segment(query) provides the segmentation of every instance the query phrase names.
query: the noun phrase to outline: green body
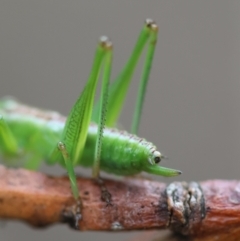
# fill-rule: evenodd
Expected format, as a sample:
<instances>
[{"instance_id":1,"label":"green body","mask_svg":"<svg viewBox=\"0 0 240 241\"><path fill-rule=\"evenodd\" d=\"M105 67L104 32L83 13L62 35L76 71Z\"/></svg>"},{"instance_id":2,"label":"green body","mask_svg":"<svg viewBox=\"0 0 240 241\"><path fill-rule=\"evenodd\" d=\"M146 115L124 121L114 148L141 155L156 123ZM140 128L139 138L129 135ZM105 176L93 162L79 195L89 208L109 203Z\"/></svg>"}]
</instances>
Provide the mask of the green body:
<instances>
[{"instance_id":1,"label":"green body","mask_svg":"<svg viewBox=\"0 0 240 241\"><path fill-rule=\"evenodd\" d=\"M146 20L146 24L142 30L136 44L130 57L124 68L113 82L109 85L111 73L112 53L112 44L107 37L101 37L96 50L91 72L86 84L82 92L70 111L69 115L65 118L55 112L41 110L23 105L16 101L9 99L4 99L0 100L0 150L5 161L9 162L13 159L26 161L24 166L28 168L35 169L44 161L48 164L52 164L59 163L67 169L73 195L77 201L77 209L75 215L76 222L81 219L81 200L74 170L74 166L79 165L87 167L92 167L92 177L99 181L99 170L101 169L110 173L121 175L132 175L144 171L153 174L165 176L175 176L180 174L180 171L163 167L158 164L163 157L153 144L143 139L136 136L138 129L140 117L150 71L154 54L157 37L158 28L154 21L150 20ZM124 102L126 94L136 66L144 48L148 42L148 46L135 110L130 134L124 131L113 129L116 124ZM102 87L99 102L94 106L96 88L100 73L102 74ZM102 199L109 204L111 197L103 183L99 182L102 192ZM91 121L97 124L90 124Z\"/></svg>"},{"instance_id":2,"label":"green body","mask_svg":"<svg viewBox=\"0 0 240 241\"><path fill-rule=\"evenodd\" d=\"M65 167L64 160L50 160L49 157L56 144L61 138L65 122L65 118L55 112L48 111L44 111L21 104L11 99L2 99L0 102L0 115L4 116L4 118L16 139L20 152L15 154L17 158L26 158L33 161L35 156L49 164L55 164L59 162ZM155 148L152 144L140 138L135 135L112 128L105 128L101 151L100 168L107 172L119 175L133 175L143 171L144 163L148 163L149 148ZM75 165L80 165L86 167L92 167L94 159L94 151L97 135L97 125L93 123L89 126L85 147L81 158L77 161Z\"/></svg>"}]
</instances>

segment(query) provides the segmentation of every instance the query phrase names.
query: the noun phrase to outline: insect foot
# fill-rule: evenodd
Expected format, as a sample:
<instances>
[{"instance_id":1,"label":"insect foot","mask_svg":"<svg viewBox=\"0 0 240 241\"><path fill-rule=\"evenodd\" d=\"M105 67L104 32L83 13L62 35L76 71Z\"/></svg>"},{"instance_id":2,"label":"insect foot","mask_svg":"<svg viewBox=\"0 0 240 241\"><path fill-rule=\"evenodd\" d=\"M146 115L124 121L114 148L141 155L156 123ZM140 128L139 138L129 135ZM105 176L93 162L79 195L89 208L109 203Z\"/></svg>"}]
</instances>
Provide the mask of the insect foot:
<instances>
[{"instance_id":1,"label":"insect foot","mask_svg":"<svg viewBox=\"0 0 240 241\"><path fill-rule=\"evenodd\" d=\"M79 229L79 221L82 220L81 208L82 204L80 200L81 199L78 199L75 207L75 215L74 213L75 227L77 229Z\"/></svg>"},{"instance_id":2,"label":"insect foot","mask_svg":"<svg viewBox=\"0 0 240 241\"><path fill-rule=\"evenodd\" d=\"M82 205L80 200L79 198L76 202L76 204L74 206L66 208L63 212L62 215L63 222L69 223L70 227L74 228L78 230L80 226L79 223L82 219L82 213L81 215Z\"/></svg>"},{"instance_id":3,"label":"insect foot","mask_svg":"<svg viewBox=\"0 0 240 241\"><path fill-rule=\"evenodd\" d=\"M111 198L111 193L109 192L104 184L104 182L101 178L97 178L96 181L100 187L101 189L101 200L105 202L106 202L106 206L113 206Z\"/></svg>"},{"instance_id":4,"label":"insect foot","mask_svg":"<svg viewBox=\"0 0 240 241\"><path fill-rule=\"evenodd\" d=\"M101 190L102 188L101 193L101 197L102 201L106 202L107 203L106 206L113 206L113 204L111 202L111 195L107 190L104 186L105 190L104 191L102 187Z\"/></svg>"}]
</instances>

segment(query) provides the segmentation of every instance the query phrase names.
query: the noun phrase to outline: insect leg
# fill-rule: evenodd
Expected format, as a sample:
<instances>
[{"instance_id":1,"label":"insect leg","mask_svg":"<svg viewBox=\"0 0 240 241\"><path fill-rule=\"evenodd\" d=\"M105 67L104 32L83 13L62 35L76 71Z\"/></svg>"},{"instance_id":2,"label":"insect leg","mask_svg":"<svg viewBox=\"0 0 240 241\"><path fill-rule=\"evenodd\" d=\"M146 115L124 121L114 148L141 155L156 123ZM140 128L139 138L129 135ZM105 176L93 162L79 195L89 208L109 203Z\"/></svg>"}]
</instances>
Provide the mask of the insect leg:
<instances>
[{"instance_id":1,"label":"insect leg","mask_svg":"<svg viewBox=\"0 0 240 241\"><path fill-rule=\"evenodd\" d=\"M59 142L58 145L59 150L61 153L64 159L69 178L71 185L73 195L77 203L77 204L74 211L75 227L78 228L78 224L82 217L81 213L82 205L78 189L76 177L74 170L73 165L70 158L69 154L66 149L66 146L61 142Z\"/></svg>"},{"instance_id":2,"label":"insect leg","mask_svg":"<svg viewBox=\"0 0 240 241\"><path fill-rule=\"evenodd\" d=\"M110 79L112 63L112 46L110 42L109 41L106 51L105 61L104 64L102 82L103 80L100 101L100 110L97 125L98 123L98 130L97 134L94 158L93 166L92 171L92 175L97 181L101 188L101 197L103 201L107 202L108 205L111 204L111 195L107 190L105 186L103 181L101 179L99 174L100 168L101 146L102 146L103 132L105 125L107 110L108 92L108 88Z\"/></svg>"},{"instance_id":3,"label":"insect leg","mask_svg":"<svg viewBox=\"0 0 240 241\"><path fill-rule=\"evenodd\" d=\"M2 146L0 147L5 154L8 155L14 155L18 154L18 145L16 140L12 132L2 116L0 114L0 143Z\"/></svg>"},{"instance_id":4,"label":"insect leg","mask_svg":"<svg viewBox=\"0 0 240 241\"><path fill-rule=\"evenodd\" d=\"M152 63L155 51L155 47L157 42L157 37L158 27L154 22L150 20L146 20L146 25L150 28L151 32L151 37L150 35L149 43L146 55L145 62L143 70L137 98L136 107L134 112L133 121L132 119L131 133L137 134L139 126L141 114L142 112L143 102L145 97L146 89L152 65Z\"/></svg>"}]
</instances>

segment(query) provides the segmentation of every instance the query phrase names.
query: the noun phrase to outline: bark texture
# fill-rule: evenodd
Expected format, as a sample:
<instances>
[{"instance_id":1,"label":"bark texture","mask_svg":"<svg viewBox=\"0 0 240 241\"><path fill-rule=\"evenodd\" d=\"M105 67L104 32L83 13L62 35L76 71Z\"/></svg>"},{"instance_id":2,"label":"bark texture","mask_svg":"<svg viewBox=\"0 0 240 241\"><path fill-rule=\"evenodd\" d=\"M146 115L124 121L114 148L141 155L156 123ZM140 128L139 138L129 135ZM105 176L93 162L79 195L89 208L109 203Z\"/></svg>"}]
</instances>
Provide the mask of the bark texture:
<instances>
[{"instance_id":1,"label":"bark texture","mask_svg":"<svg viewBox=\"0 0 240 241\"><path fill-rule=\"evenodd\" d=\"M177 235L177 239L173 238L170 240L192 240L196 241L205 240L240 240L240 181L209 180L199 183L193 182L189 183L181 182L174 182L169 185L160 182L137 179L127 179L123 181L108 180L104 180L106 186L112 197L112 205L106 205L101 199L100 187L93 180L85 178L78 178L78 182L81 192L83 204L82 219L79 223L79 230L100 230L111 231L147 229L170 229ZM37 172L28 171L23 169L8 169L0 165L0 218L7 219L19 219L37 227L47 226L59 222L66 222L72 226L74 222L73 211L75 207L75 201L71 194L69 181L67 177L53 177Z\"/></svg>"}]
</instances>

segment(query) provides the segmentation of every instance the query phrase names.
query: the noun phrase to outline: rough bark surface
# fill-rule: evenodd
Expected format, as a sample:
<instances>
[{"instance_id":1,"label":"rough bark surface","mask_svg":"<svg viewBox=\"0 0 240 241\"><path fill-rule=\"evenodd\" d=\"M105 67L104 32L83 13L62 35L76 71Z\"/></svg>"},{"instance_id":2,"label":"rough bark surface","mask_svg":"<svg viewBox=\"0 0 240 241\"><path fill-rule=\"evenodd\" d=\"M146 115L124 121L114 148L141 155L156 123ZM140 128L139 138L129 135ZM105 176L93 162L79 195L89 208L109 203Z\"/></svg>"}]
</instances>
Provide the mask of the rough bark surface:
<instances>
[{"instance_id":1,"label":"rough bark surface","mask_svg":"<svg viewBox=\"0 0 240 241\"><path fill-rule=\"evenodd\" d=\"M106 205L100 198L101 195L99 186L93 180L84 178L78 178L78 182L81 192L83 202L82 219L79 223L79 230L105 230L109 231L116 230L159 229L171 229L173 233L179 235L177 239L173 238L170 240L192 240L196 241L205 240L240 240L240 181L235 181L213 180L197 183L174 182L167 186L166 184L158 182L139 179L127 179L123 181L104 180L107 188L112 195L112 205ZM53 177L37 172L28 171L23 169L8 169L0 165L0 218L7 219L19 219L37 227L47 226L59 222L66 222L71 225L74 222L72 212L75 206L75 201L71 194L69 181L67 177Z\"/></svg>"}]
</instances>

